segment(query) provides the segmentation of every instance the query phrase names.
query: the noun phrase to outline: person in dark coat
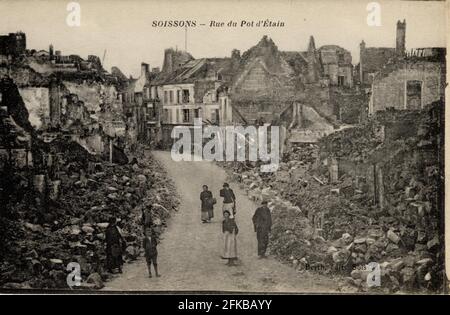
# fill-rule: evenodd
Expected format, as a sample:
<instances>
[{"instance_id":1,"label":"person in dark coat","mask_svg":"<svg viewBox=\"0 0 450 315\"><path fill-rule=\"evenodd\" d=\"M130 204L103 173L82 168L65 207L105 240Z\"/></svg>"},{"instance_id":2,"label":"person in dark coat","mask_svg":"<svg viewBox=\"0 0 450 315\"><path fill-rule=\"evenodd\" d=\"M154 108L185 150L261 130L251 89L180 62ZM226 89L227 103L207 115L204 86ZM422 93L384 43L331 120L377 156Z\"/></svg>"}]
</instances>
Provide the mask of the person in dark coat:
<instances>
[{"instance_id":1,"label":"person in dark coat","mask_svg":"<svg viewBox=\"0 0 450 315\"><path fill-rule=\"evenodd\" d=\"M157 249L158 239L157 233L153 230L149 228L146 228L144 233L143 246L145 252L145 256L149 274L149 278L152 278L151 267L152 263L155 271L156 278L161 276L158 272L158 268L157 257L158 253Z\"/></svg>"},{"instance_id":2,"label":"person in dark coat","mask_svg":"<svg viewBox=\"0 0 450 315\"><path fill-rule=\"evenodd\" d=\"M112 217L109 222L108 226L105 233L106 242L107 268L110 273L113 273L113 269L118 269L121 274L122 270L123 261L122 257L123 249L125 246L125 242L116 224L116 218Z\"/></svg>"},{"instance_id":3,"label":"person in dark coat","mask_svg":"<svg viewBox=\"0 0 450 315\"><path fill-rule=\"evenodd\" d=\"M201 217L202 223L206 223L210 222L214 215L213 210L215 202L212 192L208 190L208 186L207 185L203 185L203 190L200 195L201 205Z\"/></svg>"},{"instance_id":4,"label":"person in dark coat","mask_svg":"<svg viewBox=\"0 0 450 315\"><path fill-rule=\"evenodd\" d=\"M236 198L234 193L232 189L230 188L228 183L224 183L223 185L223 189L220 190L220 197L223 197L223 205L222 209L223 213L227 210L230 214L230 218L234 218L234 216L236 213Z\"/></svg>"},{"instance_id":5,"label":"person in dark coat","mask_svg":"<svg viewBox=\"0 0 450 315\"><path fill-rule=\"evenodd\" d=\"M258 248L258 254L259 258L265 258L269 239L269 234L271 230L272 222L271 214L270 210L267 206L267 201L263 201L261 207L257 208L253 216L252 220L254 225L254 229L257 234Z\"/></svg>"}]
</instances>

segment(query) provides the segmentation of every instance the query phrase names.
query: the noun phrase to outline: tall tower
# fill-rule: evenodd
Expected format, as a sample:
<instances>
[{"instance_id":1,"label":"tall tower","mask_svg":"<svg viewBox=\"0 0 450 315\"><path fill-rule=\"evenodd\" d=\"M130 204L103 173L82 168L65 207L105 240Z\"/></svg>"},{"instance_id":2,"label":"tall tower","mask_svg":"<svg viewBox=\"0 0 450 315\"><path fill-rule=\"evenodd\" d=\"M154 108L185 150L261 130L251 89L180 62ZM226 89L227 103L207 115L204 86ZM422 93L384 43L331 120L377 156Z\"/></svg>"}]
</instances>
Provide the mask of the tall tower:
<instances>
[{"instance_id":1,"label":"tall tower","mask_svg":"<svg viewBox=\"0 0 450 315\"><path fill-rule=\"evenodd\" d=\"M406 26L406 20L404 19L402 23L399 19L398 23L397 21L396 40L396 52L398 56L404 56L405 52L405 46Z\"/></svg>"}]
</instances>

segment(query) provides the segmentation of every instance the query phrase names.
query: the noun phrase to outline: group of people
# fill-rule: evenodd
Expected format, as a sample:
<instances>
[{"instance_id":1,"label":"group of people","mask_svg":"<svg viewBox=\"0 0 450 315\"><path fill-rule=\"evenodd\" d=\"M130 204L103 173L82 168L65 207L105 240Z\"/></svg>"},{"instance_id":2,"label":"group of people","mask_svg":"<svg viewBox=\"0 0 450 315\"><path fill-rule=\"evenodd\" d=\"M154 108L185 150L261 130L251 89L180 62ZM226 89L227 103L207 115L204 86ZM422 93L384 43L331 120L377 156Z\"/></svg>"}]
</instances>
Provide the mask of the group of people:
<instances>
[{"instance_id":1,"label":"group of people","mask_svg":"<svg viewBox=\"0 0 450 315\"><path fill-rule=\"evenodd\" d=\"M220 195L223 199L222 209L223 219L222 223L223 241L223 249L222 258L228 260L227 265L230 266L236 265L238 259L237 248L237 237L239 230L236 221L236 198L234 193L228 183L224 183L223 187L220 191ZM149 277L152 277L151 265L153 267L156 277L160 277L158 270L157 256L158 256L157 246L159 242L159 226L154 224L152 216L151 208L142 211L142 225L144 233L143 244L148 270ZM107 260L106 263L108 271L112 274L114 269L118 269L118 273L122 273L123 260L122 256L126 243L118 226L116 218L112 217L109 222L105 235ZM257 252L259 258L265 258L272 224L271 213L266 201L262 201L261 206L257 208L252 218L253 223L258 243L258 248ZM202 223L210 223L214 215L214 206L217 202L207 185L203 185L203 190L200 195L201 205L201 219Z\"/></svg>"},{"instance_id":2,"label":"group of people","mask_svg":"<svg viewBox=\"0 0 450 315\"><path fill-rule=\"evenodd\" d=\"M105 233L106 247L106 264L108 272L113 273L113 270L118 269L118 273L122 273L123 259L123 252L126 246L126 243L118 226L116 218L112 217L107 228ZM151 212L148 208L147 211L143 211L142 216L142 224L144 233L143 244L149 277L152 278L151 266L153 265L153 267L156 277L160 277L158 270L157 256L158 256L157 246L159 242L159 227L153 224L153 221L151 217Z\"/></svg>"},{"instance_id":3,"label":"group of people","mask_svg":"<svg viewBox=\"0 0 450 315\"><path fill-rule=\"evenodd\" d=\"M222 211L223 216L222 227L224 247L223 248L222 258L228 260L227 265L230 266L236 265L238 257L237 252L237 237L239 229L236 222L236 198L234 193L228 183L224 183L219 195L223 198ZM266 258L266 252L269 240L269 234L271 230L272 222L271 213L267 201L264 200L259 208L257 208L252 218L252 220L258 243L258 258ZM201 205L201 219L202 223L210 223L214 215L214 206L217 202L207 185L203 185L203 190L200 195Z\"/></svg>"}]
</instances>

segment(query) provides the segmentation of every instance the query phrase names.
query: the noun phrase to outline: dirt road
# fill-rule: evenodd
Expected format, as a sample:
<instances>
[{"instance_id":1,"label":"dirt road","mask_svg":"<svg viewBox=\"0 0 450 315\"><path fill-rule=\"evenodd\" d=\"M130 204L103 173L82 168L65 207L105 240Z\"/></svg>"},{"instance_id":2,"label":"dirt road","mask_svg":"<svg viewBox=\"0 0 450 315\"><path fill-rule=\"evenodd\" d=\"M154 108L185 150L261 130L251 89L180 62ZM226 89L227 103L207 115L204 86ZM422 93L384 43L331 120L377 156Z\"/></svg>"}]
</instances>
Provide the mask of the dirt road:
<instances>
[{"instance_id":1,"label":"dirt road","mask_svg":"<svg viewBox=\"0 0 450 315\"><path fill-rule=\"evenodd\" d=\"M148 278L145 259L141 258L136 262L124 266L124 274L105 284L105 290L188 291L235 291L258 292L328 292L337 290L338 282L330 278L307 272L300 274L290 267L281 263L272 257L260 261L257 257L257 243L251 220L253 213L257 206L237 186L230 183L237 197L238 212L236 218L240 231L238 237L238 252L240 259L240 266L230 267L225 265L226 261L220 258L222 246L221 215L219 191L226 178L226 172L211 162L174 162L168 152L153 152L154 156L162 162L175 182L181 201L180 209L171 219L168 227L158 248L159 254L158 260L161 278ZM211 224L202 224L200 218L200 203L199 196L203 184L207 184L218 201L215 210L215 217Z\"/></svg>"}]
</instances>

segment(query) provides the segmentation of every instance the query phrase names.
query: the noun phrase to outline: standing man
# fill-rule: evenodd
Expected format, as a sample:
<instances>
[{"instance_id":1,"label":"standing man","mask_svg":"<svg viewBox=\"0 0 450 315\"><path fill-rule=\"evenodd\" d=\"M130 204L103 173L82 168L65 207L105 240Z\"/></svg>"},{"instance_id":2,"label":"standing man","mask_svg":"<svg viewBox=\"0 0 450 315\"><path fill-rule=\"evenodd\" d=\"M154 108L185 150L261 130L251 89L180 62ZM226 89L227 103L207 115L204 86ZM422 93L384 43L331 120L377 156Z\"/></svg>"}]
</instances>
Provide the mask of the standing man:
<instances>
[{"instance_id":1,"label":"standing man","mask_svg":"<svg viewBox=\"0 0 450 315\"><path fill-rule=\"evenodd\" d=\"M223 197L223 209L222 207L223 212L228 211L230 214L230 218L234 218L234 217L236 213L236 205L235 201L236 199L233 190L230 188L228 183L224 183L223 185L223 189L220 190L220 197Z\"/></svg>"},{"instance_id":2,"label":"standing man","mask_svg":"<svg viewBox=\"0 0 450 315\"><path fill-rule=\"evenodd\" d=\"M257 234L258 248L258 254L259 258L266 258L266 251L268 244L269 238L269 234L271 230L272 222L271 214L270 210L267 206L267 201L263 201L261 207L257 208L252 219L254 225L254 229Z\"/></svg>"},{"instance_id":3,"label":"standing man","mask_svg":"<svg viewBox=\"0 0 450 315\"><path fill-rule=\"evenodd\" d=\"M109 224L105 232L106 244L107 264L107 268L110 273L113 273L113 269L118 269L120 274L122 271L123 260L122 257L123 249L125 246L125 242L117 226L115 217L110 217Z\"/></svg>"}]
</instances>

